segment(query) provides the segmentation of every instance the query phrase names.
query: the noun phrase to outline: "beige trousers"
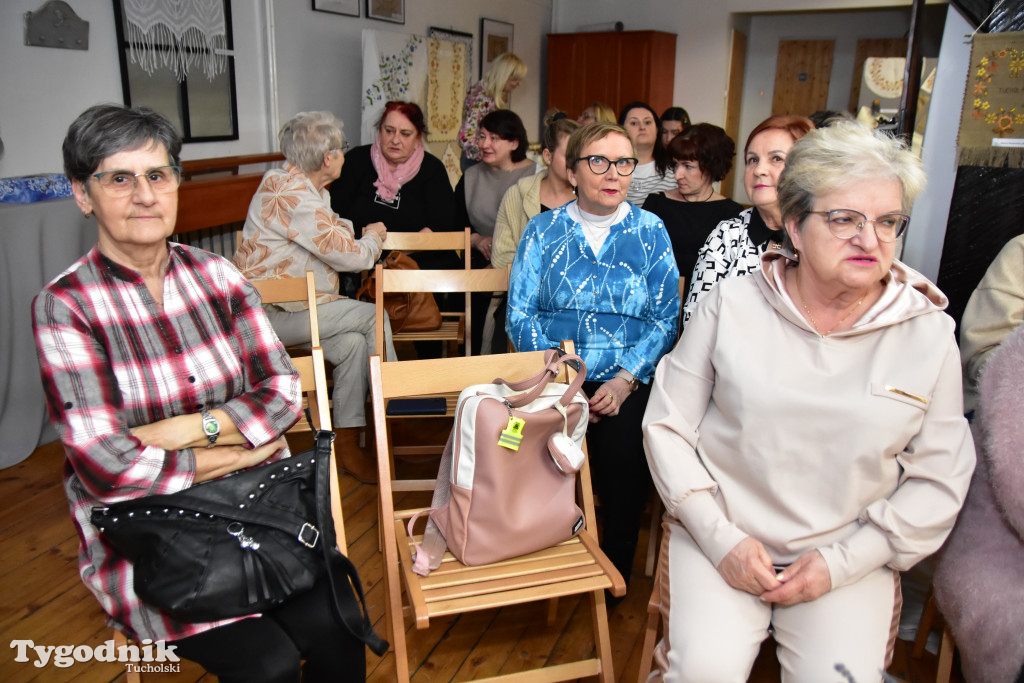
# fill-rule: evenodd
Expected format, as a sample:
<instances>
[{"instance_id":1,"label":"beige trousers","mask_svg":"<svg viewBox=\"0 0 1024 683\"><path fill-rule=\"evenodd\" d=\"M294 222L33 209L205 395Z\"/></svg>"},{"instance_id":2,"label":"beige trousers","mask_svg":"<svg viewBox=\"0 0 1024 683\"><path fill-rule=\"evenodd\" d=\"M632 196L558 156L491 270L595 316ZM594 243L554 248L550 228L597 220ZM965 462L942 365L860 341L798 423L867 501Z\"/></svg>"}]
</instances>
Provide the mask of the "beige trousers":
<instances>
[{"instance_id":1,"label":"beige trousers","mask_svg":"<svg viewBox=\"0 0 1024 683\"><path fill-rule=\"evenodd\" d=\"M763 642L771 631L777 644L777 653L784 683L817 683L848 680L836 667L841 664L857 683L879 682L891 656L891 644L896 631L901 600L898 573L884 566L854 584L835 589L813 601L788 607L773 606L748 593L729 587L683 526L666 521L661 556L663 638L655 651L655 667L664 681L688 683L746 681Z\"/></svg>"}]
</instances>

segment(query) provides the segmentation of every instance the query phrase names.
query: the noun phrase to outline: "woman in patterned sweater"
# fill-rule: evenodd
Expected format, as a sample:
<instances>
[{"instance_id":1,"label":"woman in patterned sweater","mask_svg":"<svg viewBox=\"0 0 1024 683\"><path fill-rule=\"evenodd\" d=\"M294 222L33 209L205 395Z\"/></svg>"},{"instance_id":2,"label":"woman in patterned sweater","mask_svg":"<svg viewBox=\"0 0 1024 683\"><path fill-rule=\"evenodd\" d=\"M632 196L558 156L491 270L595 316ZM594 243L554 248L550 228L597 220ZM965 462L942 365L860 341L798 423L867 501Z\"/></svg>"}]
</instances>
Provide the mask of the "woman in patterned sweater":
<instances>
[{"instance_id":1,"label":"woman in patterned sweater","mask_svg":"<svg viewBox=\"0 0 1024 683\"><path fill-rule=\"evenodd\" d=\"M544 350L570 338L587 365L587 380L582 389L591 397L588 439L594 483L602 502L603 530L601 546L628 583L642 514L652 484L642 445L641 424L656 364L674 342L678 316L678 271L665 227L658 217L625 201L631 174L637 164L632 143L624 130L613 124L593 123L576 130L565 147L568 175L577 192L577 200L531 218L521 237L511 273L506 329L517 350Z\"/></svg>"},{"instance_id":2,"label":"woman in patterned sweater","mask_svg":"<svg viewBox=\"0 0 1024 683\"><path fill-rule=\"evenodd\" d=\"M748 137L745 148L744 165L744 186L753 207L742 211L738 217L724 220L711 232L699 254L690 282L689 291L683 306L683 326L690 319L697 304L717 282L728 277L747 274L760 268L760 256L767 248L780 246L784 233L776 188L788 153L793 144L815 127L810 120L804 116L789 115L770 117L755 127Z\"/></svg>"}]
</instances>

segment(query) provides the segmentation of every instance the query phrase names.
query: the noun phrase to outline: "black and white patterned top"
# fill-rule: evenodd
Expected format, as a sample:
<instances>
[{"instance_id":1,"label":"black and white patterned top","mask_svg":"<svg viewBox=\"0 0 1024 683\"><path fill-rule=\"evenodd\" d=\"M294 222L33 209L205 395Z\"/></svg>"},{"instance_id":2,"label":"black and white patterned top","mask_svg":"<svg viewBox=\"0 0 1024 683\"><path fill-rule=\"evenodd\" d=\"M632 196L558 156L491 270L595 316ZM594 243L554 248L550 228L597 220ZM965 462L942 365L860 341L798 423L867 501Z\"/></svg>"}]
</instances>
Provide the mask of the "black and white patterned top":
<instances>
[{"instance_id":1,"label":"black and white patterned top","mask_svg":"<svg viewBox=\"0 0 1024 683\"><path fill-rule=\"evenodd\" d=\"M725 278L744 275L760 269L760 257L769 246L781 246L783 231L769 229L756 208L752 207L742 211L737 217L724 220L711 232L700 251L683 308L683 326L687 323L695 308L713 286Z\"/></svg>"}]
</instances>

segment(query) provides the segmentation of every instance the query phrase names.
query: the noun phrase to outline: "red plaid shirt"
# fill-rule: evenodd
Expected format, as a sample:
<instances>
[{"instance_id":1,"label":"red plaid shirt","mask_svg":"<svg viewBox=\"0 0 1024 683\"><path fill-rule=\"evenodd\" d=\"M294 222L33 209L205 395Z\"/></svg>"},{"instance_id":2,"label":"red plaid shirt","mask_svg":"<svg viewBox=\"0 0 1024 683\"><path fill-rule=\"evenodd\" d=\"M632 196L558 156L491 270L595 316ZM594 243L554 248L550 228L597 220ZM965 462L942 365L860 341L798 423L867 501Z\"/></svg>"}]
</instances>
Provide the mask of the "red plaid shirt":
<instances>
[{"instance_id":1,"label":"red plaid shirt","mask_svg":"<svg viewBox=\"0 0 1024 683\"><path fill-rule=\"evenodd\" d=\"M107 546L90 522L91 508L147 495L172 493L193 485L196 459L191 448L174 451L142 446L128 429L170 417L198 412L201 406L224 409L251 445L263 445L279 437L301 414L300 378L265 316L257 292L227 260L204 251L171 243L161 310L138 274L107 259L95 248L50 283L33 301L33 324L45 393L51 418L58 427L67 457L63 482L80 539L79 573L116 626L139 638L177 640L229 622L186 624L140 602L133 590L133 566Z\"/></svg>"}]
</instances>

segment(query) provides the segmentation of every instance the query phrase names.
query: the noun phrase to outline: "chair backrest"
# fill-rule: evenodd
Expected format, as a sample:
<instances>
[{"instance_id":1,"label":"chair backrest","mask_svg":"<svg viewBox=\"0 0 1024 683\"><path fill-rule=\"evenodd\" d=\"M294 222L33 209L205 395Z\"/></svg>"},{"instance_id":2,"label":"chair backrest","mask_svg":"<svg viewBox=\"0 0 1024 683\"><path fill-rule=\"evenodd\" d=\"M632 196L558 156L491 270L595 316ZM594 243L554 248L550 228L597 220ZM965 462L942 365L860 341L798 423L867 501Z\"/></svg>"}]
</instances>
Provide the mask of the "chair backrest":
<instances>
[{"instance_id":1,"label":"chair backrest","mask_svg":"<svg viewBox=\"0 0 1024 683\"><path fill-rule=\"evenodd\" d=\"M311 346L315 347L319 346L319 335L318 320L316 314L316 295L314 275L313 270L307 270L304 278L291 278L293 277L254 280L250 281L260 294L263 304L271 304L305 302L310 308Z\"/></svg>"},{"instance_id":2,"label":"chair backrest","mask_svg":"<svg viewBox=\"0 0 1024 683\"><path fill-rule=\"evenodd\" d=\"M466 269L470 269L471 252L470 229L466 227L463 231L449 232L389 232L383 243L383 250L422 251L436 251L449 250L462 251Z\"/></svg>"},{"instance_id":3,"label":"chair backrest","mask_svg":"<svg viewBox=\"0 0 1024 683\"><path fill-rule=\"evenodd\" d=\"M384 295L391 293L426 292L435 293L466 293L465 314L465 330L472 330L471 292L500 292L508 290L509 269L437 270L395 270L385 269L378 263L375 272L376 290L375 295L376 317L376 354L384 357ZM471 345L467 338L465 355L471 355Z\"/></svg>"},{"instance_id":4,"label":"chair backrest","mask_svg":"<svg viewBox=\"0 0 1024 683\"><path fill-rule=\"evenodd\" d=\"M326 368L323 351L320 346L314 273L310 269L303 278L278 278L251 281L265 304L274 303L304 302L308 305L311 342L310 355L294 356L290 359L299 372L301 381L301 390L304 396L310 420L314 429L333 431L331 417ZM331 455L331 503L339 549L346 554L347 549L337 477L336 457L332 444ZM304 416L289 430L290 434L310 431L307 422Z\"/></svg>"}]
</instances>

